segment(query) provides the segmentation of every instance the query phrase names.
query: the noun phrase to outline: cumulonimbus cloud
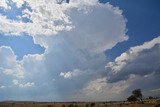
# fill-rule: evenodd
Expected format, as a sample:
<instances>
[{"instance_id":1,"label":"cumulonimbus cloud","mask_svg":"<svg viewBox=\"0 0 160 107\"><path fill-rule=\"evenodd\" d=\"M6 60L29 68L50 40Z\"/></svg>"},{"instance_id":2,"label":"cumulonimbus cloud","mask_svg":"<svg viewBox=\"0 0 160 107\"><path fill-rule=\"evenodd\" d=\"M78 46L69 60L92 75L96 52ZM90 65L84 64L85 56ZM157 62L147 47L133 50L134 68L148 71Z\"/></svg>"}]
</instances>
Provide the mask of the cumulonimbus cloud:
<instances>
[{"instance_id":1,"label":"cumulonimbus cloud","mask_svg":"<svg viewBox=\"0 0 160 107\"><path fill-rule=\"evenodd\" d=\"M102 4L95 0L70 0L70 4L64 3L60 5L53 0L22 0L24 1L17 0L13 0L18 9L23 6L22 4L26 3L30 9L26 8L22 10L22 16L16 16L19 17L25 17L32 21L26 22L14 20L10 19L3 15L0 15L0 32L7 35L21 36L21 33L25 33L33 37L35 43L45 47L46 51L42 54L25 55L21 61L16 61L16 55L12 54L10 61L16 62L14 68L18 69L19 67L23 72L23 78L19 78L15 76L9 76L6 82L0 85L4 86L8 84L12 84L14 86L20 86L13 88L20 89L25 93L24 87L30 86L30 91L27 91L28 99L39 98L43 95L47 96L40 99L43 100L51 100L48 98L52 98L56 100L83 100L82 95L90 90L91 87L96 89L92 91L99 93L98 95L94 93L88 93L86 97L89 101L90 96L97 96L97 99L105 99L104 95L109 93L115 91L120 93L128 88L131 85L127 85L132 81L133 76L129 76L129 81L120 79L117 82L113 83L110 82L112 78L107 75L105 78L102 74L106 73L105 66L107 62L106 57L104 51L113 47L118 43L126 40L129 38L126 34L127 29L126 26L126 20L122 13L123 11L117 7L113 7L110 3ZM9 53L13 51L12 49L6 54L0 51L0 59L7 55L9 56ZM136 50L141 50L141 48L135 48L131 49L134 50L134 53L144 53ZM121 65L123 63L122 58L118 58L115 60L120 60L120 65L122 68L118 70L121 70L124 66ZM110 66L119 63L115 61L115 62L110 63L106 66L112 68L114 67ZM98 97L102 92L108 90L108 93L104 93L103 97ZM137 57L133 57L131 61L135 61ZM5 72L0 69L2 74L2 72L11 74L11 72ZM5 97L6 92L0 93L2 95ZM3 68L5 67L0 62L0 67ZM131 57L132 53L125 53ZM157 46L154 50L156 56ZM152 44L148 51L153 48ZM6 79L2 78L0 80L2 81L6 80ZM20 83L21 79L25 83ZM10 91L9 86L6 90ZM12 90L13 95L15 91L17 90ZM12 75L16 74L18 72L14 72ZM122 89L117 91L118 87ZM75 98L75 94L76 95L80 96ZM47 91L44 92L44 87ZM155 39L154 41L160 41L156 39ZM127 61L129 59L123 58ZM76 70L80 71L78 74ZM4 4L3 7L7 7ZM112 73L114 72L111 68ZM119 78L123 76L118 76ZM113 98L116 96L112 96ZM122 71L115 71L120 72Z\"/></svg>"}]
</instances>

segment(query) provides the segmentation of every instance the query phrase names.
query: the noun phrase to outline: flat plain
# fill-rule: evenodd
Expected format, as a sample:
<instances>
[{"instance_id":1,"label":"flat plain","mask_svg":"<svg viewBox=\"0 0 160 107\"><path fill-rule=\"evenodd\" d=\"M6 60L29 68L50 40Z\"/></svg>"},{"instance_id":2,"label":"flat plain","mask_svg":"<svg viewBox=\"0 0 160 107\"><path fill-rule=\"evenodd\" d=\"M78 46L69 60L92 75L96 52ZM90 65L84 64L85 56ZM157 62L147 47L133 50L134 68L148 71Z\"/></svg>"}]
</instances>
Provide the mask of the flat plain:
<instances>
[{"instance_id":1,"label":"flat plain","mask_svg":"<svg viewBox=\"0 0 160 107\"><path fill-rule=\"evenodd\" d=\"M160 107L160 99L155 99L157 100L145 100L144 99L143 104L140 102L33 102L19 101L21 102L15 101L10 101L0 102L0 107Z\"/></svg>"}]
</instances>

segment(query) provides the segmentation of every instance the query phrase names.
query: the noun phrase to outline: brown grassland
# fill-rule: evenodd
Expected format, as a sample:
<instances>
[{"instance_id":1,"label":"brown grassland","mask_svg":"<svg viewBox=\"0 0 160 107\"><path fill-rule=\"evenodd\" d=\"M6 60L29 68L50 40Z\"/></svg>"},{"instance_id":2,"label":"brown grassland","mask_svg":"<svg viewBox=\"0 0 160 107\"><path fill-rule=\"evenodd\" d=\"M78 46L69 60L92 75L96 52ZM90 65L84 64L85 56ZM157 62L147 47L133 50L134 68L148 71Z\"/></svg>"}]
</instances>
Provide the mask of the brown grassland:
<instances>
[{"instance_id":1,"label":"brown grassland","mask_svg":"<svg viewBox=\"0 0 160 107\"><path fill-rule=\"evenodd\" d=\"M0 107L160 107L160 99L155 99L157 100L153 99L154 100L150 99L149 100L145 100L144 99L143 104L140 102L0 102Z\"/></svg>"}]
</instances>

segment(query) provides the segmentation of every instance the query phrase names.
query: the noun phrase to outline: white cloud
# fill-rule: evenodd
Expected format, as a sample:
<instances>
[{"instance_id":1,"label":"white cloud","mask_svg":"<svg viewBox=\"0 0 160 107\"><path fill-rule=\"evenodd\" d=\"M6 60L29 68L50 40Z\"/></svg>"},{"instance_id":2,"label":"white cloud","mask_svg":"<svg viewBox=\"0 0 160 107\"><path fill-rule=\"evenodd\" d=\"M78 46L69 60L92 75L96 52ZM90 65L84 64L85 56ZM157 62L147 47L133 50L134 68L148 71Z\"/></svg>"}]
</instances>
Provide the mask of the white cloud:
<instances>
[{"instance_id":1,"label":"white cloud","mask_svg":"<svg viewBox=\"0 0 160 107\"><path fill-rule=\"evenodd\" d=\"M64 77L66 79L70 79L77 76L81 75L83 72L82 71L78 69L74 69L73 71L63 72L60 73L60 76Z\"/></svg>"},{"instance_id":2,"label":"white cloud","mask_svg":"<svg viewBox=\"0 0 160 107\"><path fill-rule=\"evenodd\" d=\"M23 22L18 22L10 20L3 16L0 16L1 20L0 21L1 25L0 26L1 32L9 34L13 34L18 35L21 33L27 33L31 35L31 36L35 36L37 35L41 38L39 35L48 36L52 35L57 35L58 32L65 31L67 31L70 33L65 35L70 35L69 38L73 38L72 36L75 36L73 40L74 41L72 41L74 45L78 45L81 41L85 43L81 46L79 44L79 47L84 49L87 48L87 50L98 51L103 51L106 49L110 49L112 45L114 45L118 42L124 41L128 38L125 35L126 30L125 25L125 21L121 10L112 6L109 4L100 4L96 1L98 0L86 1L76 1L72 2L72 0L70 4L57 5L53 0L47 1L38 0L36 1L30 0L26 0L27 4L28 3L32 10L32 12L28 11L28 9L23 10L25 15L29 16L30 20L32 20L32 22L25 23ZM109 36L113 38L118 35L120 35L118 39L116 40L111 40L107 42L103 41ZM19 0L14 1L19 4ZM102 18L98 21L97 18ZM76 42L75 40L79 39L80 40ZM80 38L79 36L82 36L83 34L84 36ZM96 38L98 34L99 38ZM88 42L88 39L90 39L90 42ZM111 31L114 29L115 32ZM101 14L101 17L97 17L100 16ZM109 44L110 42L110 45L106 45ZM89 27L92 26L92 28ZM39 44L41 44L40 41ZM101 29L100 31L98 30Z\"/></svg>"},{"instance_id":3,"label":"white cloud","mask_svg":"<svg viewBox=\"0 0 160 107\"><path fill-rule=\"evenodd\" d=\"M124 92L130 85L128 82L132 80L124 80L114 83L109 83L107 80L107 78L99 78L95 80L89 82L86 87L85 86L82 92L82 95L79 96L82 96L83 100L90 101L90 100L93 101L107 101L105 100L110 99L111 101L111 99L115 100L121 98L121 96ZM115 98L116 97L118 98Z\"/></svg>"},{"instance_id":4,"label":"white cloud","mask_svg":"<svg viewBox=\"0 0 160 107\"><path fill-rule=\"evenodd\" d=\"M126 22L122 14L122 10L121 12L116 12L121 10L117 10L109 4L100 4L96 3L98 4L92 6L87 4L81 7L83 8L81 9L80 10L78 6L70 9L66 11L66 13L69 17L70 16L72 23L75 28L74 28L71 30L66 38L70 40L68 41L71 42L73 46L77 47L76 48L90 52L101 53L108 49L113 48L111 47L118 43L119 42L126 40L127 40L127 36L125 35L126 29ZM117 19L118 17L118 21ZM114 28L114 32L113 30Z\"/></svg>"},{"instance_id":5,"label":"white cloud","mask_svg":"<svg viewBox=\"0 0 160 107\"><path fill-rule=\"evenodd\" d=\"M0 49L0 61L1 59L0 66L0 71L4 73L5 75L9 75L19 78L23 78L25 74L23 67L20 62L16 60L16 57L13 52L11 48L6 46L1 46Z\"/></svg>"},{"instance_id":6,"label":"white cloud","mask_svg":"<svg viewBox=\"0 0 160 107\"><path fill-rule=\"evenodd\" d=\"M61 76L65 78L69 78L70 79L72 74L70 73L72 72L67 72L65 73L61 72L60 75Z\"/></svg>"},{"instance_id":7,"label":"white cloud","mask_svg":"<svg viewBox=\"0 0 160 107\"><path fill-rule=\"evenodd\" d=\"M140 54L145 50L149 50L155 46L156 44L160 44L160 37L158 37L152 40L153 41L146 42L142 45L133 47L130 48L129 51L123 53L118 57L116 58L114 62L109 62L106 67L106 68L110 68L112 72L113 73L115 74L119 72L130 62L134 62L135 58L136 60Z\"/></svg>"},{"instance_id":8,"label":"white cloud","mask_svg":"<svg viewBox=\"0 0 160 107\"><path fill-rule=\"evenodd\" d=\"M9 8L8 5L8 0L1 0L0 3L0 7L2 7L6 9Z\"/></svg>"},{"instance_id":9,"label":"white cloud","mask_svg":"<svg viewBox=\"0 0 160 107\"><path fill-rule=\"evenodd\" d=\"M0 86L0 89L2 89L6 88L6 86L2 86L4 85Z\"/></svg>"},{"instance_id":10,"label":"white cloud","mask_svg":"<svg viewBox=\"0 0 160 107\"><path fill-rule=\"evenodd\" d=\"M16 5L18 8L22 7L22 5L23 5L25 0L12 0Z\"/></svg>"},{"instance_id":11,"label":"white cloud","mask_svg":"<svg viewBox=\"0 0 160 107\"><path fill-rule=\"evenodd\" d=\"M24 9L23 11L24 15L21 17L29 17L32 22L24 23L26 22L19 22L8 19L4 16L0 15L1 20L0 21L1 24L0 25L1 32L8 34L20 35L22 33L27 33L33 36L38 35L43 35L47 36L54 35L58 33L58 31L67 30L68 32L71 28L70 24L69 17L65 15L61 6L56 4L52 1L51 0L49 1L36 0L36 1L31 0L26 1L32 9L33 12L28 11L28 9ZM13 0L15 1L12 1L16 3L18 7L22 5L25 0ZM45 7L46 5L47 7L47 8Z\"/></svg>"},{"instance_id":12,"label":"white cloud","mask_svg":"<svg viewBox=\"0 0 160 107\"><path fill-rule=\"evenodd\" d=\"M28 82L23 84L19 82L19 81L14 79L13 81L12 81L14 85L19 87L24 88L32 87L36 84L33 82Z\"/></svg>"},{"instance_id":13,"label":"white cloud","mask_svg":"<svg viewBox=\"0 0 160 107\"><path fill-rule=\"evenodd\" d=\"M127 97L130 96L131 92L135 89L141 88L139 89L141 89L144 96L145 97L151 96L154 95L158 95L159 89L160 88L152 90L154 89L151 87L158 87L160 86L158 81L160 80L159 75L155 75L155 73L153 73L147 76L142 76L138 75L130 74L128 79L118 81L114 82L109 82L109 78L106 77L102 78L98 78L89 82L88 83L83 89L80 95L78 92L78 95L80 100L91 101L106 101L114 100L112 101L119 100L126 100ZM156 92L155 94L152 92Z\"/></svg>"},{"instance_id":14,"label":"white cloud","mask_svg":"<svg viewBox=\"0 0 160 107\"><path fill-rule=\"evenodd\" d=\"M86 92L87 90L86 94L91 94L89 93L93 94L97 92L102 92L106 86L107 85L106 80L106 78L102 78L94 80L90 82L89 83L88 85L85 89Z\"/></svg>"},{"instance_id":15,"label":"white cloud","mask_svg":"<svg viewBox=\"0 0 160 107\"><path fill-rule=\"evenodd\" d=\"M160 88L156 89L149 90L152 92L160 91Z\"/></svg>"}]
</instances>

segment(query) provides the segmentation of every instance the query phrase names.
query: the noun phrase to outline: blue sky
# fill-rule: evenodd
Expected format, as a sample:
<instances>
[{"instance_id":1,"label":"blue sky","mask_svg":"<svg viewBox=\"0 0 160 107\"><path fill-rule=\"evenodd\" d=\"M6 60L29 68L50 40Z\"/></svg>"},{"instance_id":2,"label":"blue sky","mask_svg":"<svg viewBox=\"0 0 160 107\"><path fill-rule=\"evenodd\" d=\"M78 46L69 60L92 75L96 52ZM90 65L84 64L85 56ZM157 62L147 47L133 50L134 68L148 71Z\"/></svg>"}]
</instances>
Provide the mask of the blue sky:
<instances>
[{"instance_id":1,"label":"blue sky","mask_svg":"<svg viewBox=\"0 0 160 107\"><path fill-rule=\"evenodd\" d=\"M2 0L0 3L0 100L12 100L57 101L92 101L125 100L133 89L140 88L143 90L144 97L151 96L160 96L160 85L158 82L160 79L160 30L160 13L159 0L136 0L132 1L126 0L86 0L70 0L69 4L64 2L61 4L57 4L56 0L52 0L48 2L40 0L35 1L25 0Z\"/></svg>"},{"instance_id":2,"label":"blue sky","mask_svg":"<svg viewBox=\"0 0 160 107\"><path fill-rule=\"evenodd\" d=\"M23 58L24 55L31 54L42 54L45 50L46 49L40 46L41 45L34 44L33 39L31 36L26 36L25 34L20 36L21 37L15 36L11 36L13 37L7 36L3 36L3 34L1 34L0 45L1 46L6 45L4 46L9 46L13 49L15 54L17 55L17 59L19 59L19 60Z\"/></svg>"},{"instance_id":3,"label":"blue sky","mask_svg":"<svg viewBox=\"0 0 160 107\"><path fill-rule=\"evenodd\" d=\"M160 6L160 1L158 0L134 0L130 1L126 0L99 0L104 3L109 2L113 5L118 7L123 10L123 13L127 20L127 27L128 29L127 34L129 35L129 39L128 41L117 44L115 47L110 50L109 49L106 53L111 57L109 58L113 59L118 56L123 52L127 50L132 46L143 44L145 41L149 41L154 38L160 35L159 28L160 30L160 15L159 13L160 9L159 4Z\"/></svg>"}]
</instances>

